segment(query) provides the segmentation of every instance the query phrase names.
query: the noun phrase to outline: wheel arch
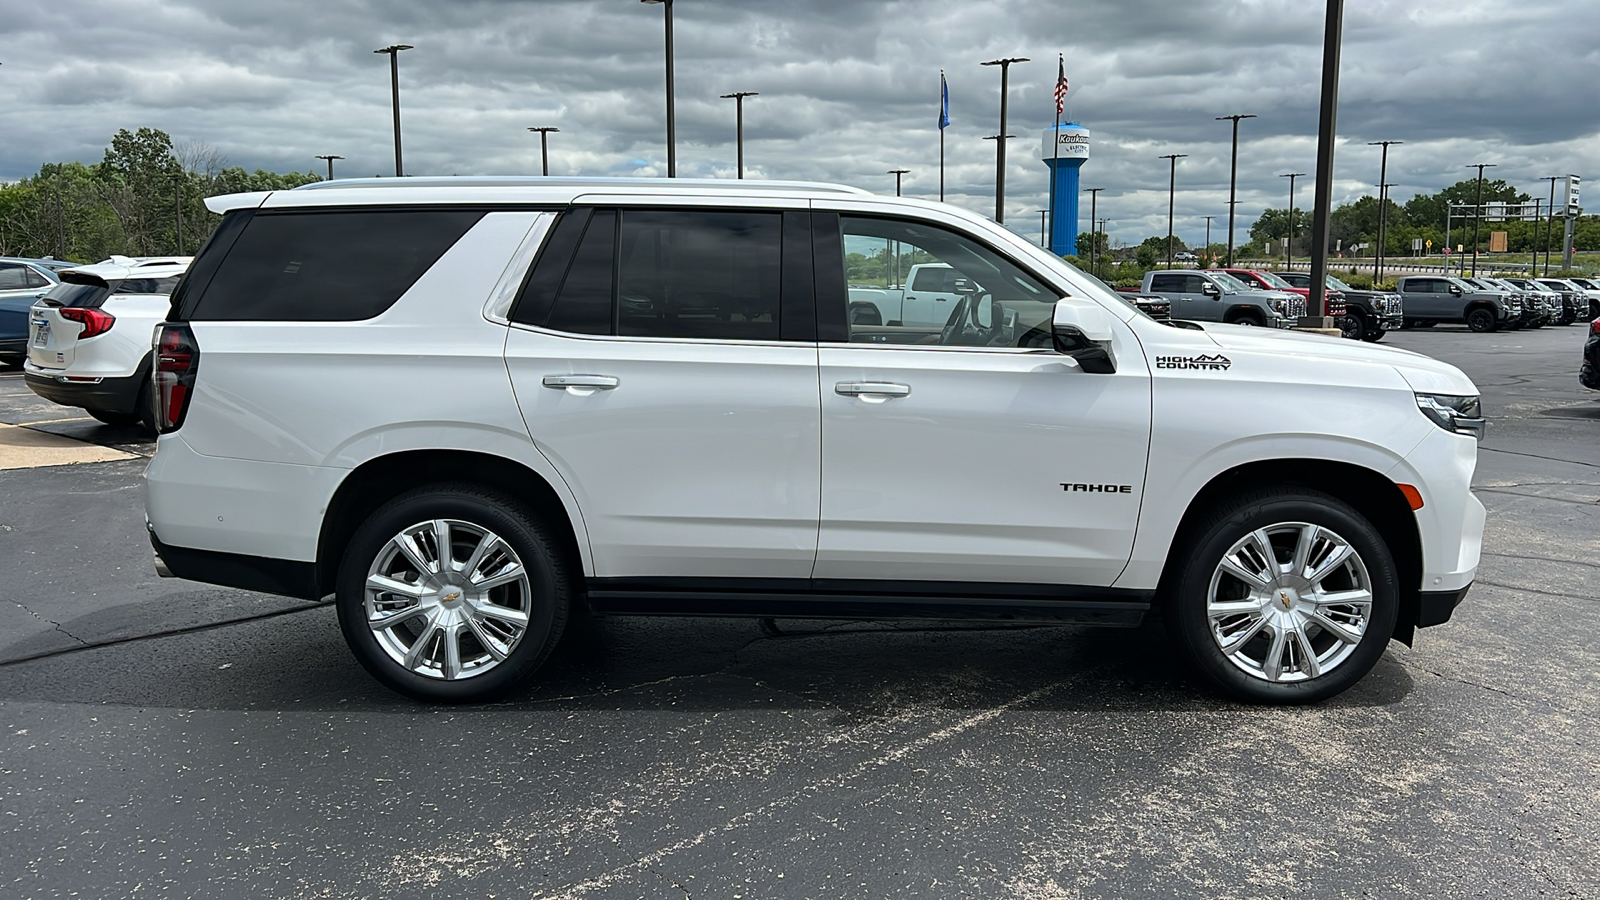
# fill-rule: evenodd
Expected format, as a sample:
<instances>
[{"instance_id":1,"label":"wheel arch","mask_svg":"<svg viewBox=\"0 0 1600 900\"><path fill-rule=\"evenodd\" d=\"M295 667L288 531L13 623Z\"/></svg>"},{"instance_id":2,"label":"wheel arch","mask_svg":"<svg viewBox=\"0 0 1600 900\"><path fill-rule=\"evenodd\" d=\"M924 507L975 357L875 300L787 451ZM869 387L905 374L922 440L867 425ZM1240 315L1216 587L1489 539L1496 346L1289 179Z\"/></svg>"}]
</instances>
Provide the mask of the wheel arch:
<instances>
[{"instance_id":1,"label":"wheel arch","mask_svg":"<svg viewBox=\"0 0 1600 900\"><path fill-rule=\"evenodd\" d=\"M559 531L566 552L580 574L590 569L585 535L576 506L570 505L543 475L517 461L491 454L464 450L426 449L397 452L373 458L356 467L343 479L328 504L322 520L317 549L315 576L320 597L330 593L335 585L343 548L363 521L387 501L417 487L440 482L475 483L505 493L526 504Z\"/></svg>"},{"instance_id":2,"label":"wheel arch","mask_svg":"<svg viewBox=\"0 0 1600 900\"><path fill-rule=\"evenodd\" d=\"M1393 554L1398 576L1400 607L1394 637L1410 646L1418 617L1423 566L1422 536L1409 502L1394 482L1375 470L1353 463L1316 459L1274 459L1244 463L1215 475L1190 501L1172 538L1158 586L1158 598L1168 597L1179 566L1177 549L1186 545L1207 510L1231 494L1246 487L1273 484L1305 488L1329 494L1352 506L1374 525Z\"/></svg>"},{"instance_id":3,"label":"wheel arch","mask_svg":"<svg viewBox=\"0 0 1600 900\"><path fill-rule=\"evenodd\" d=\"M1252 304L1237 304L1230 306L1225 312L1223 318L1224 323L1231 323L1242 317L1249 317L1260 319L1264 324L1268 317L1262 309Z\"/></svg>"}]
</instances>

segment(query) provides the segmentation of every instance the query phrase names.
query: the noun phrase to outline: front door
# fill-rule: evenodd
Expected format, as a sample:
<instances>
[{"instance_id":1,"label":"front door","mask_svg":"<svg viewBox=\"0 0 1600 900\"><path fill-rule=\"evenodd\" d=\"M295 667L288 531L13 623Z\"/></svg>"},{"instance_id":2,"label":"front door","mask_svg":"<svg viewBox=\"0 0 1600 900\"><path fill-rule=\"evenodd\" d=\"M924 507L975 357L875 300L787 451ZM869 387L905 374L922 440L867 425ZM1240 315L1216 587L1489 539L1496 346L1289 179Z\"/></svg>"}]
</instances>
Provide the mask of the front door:
<instances>
[{"instance_id":1,"label":"front door","mask_svg":"<svg viewBox=\"0 0 1600 900\"><path fill-rule=\"evenodd\" d=\"M961 272L974 288L961 302L986 311L984 316L958 315L954 325L908 343L885 343L873 330L849 328L844 340L825 340L820 349L823 430L821 523L815 578L877 581L1107 586L1120 574L1130 555L1142 493L1149 435L1151 385L1144 359L1131 333L1118 326L1115 375L1088 374L1051 348L1048 329L1058 291L1002 254L929 221L842 216L845 269L868 262L858 250L886 238L910 245ZM819 315L835 314L843 323L844 279L830 286L819 269Z\"/></svg>"},{"instance_id":2,"label":"front door","mask_svg":"<svg viewBox=\"0 0 1600 900\"><path fill-rule=\"evenodd\" d=\"M596 577L808 578L814 564L819 506L820 424L808 215L802 212L679 209L572 209L557 222L513 312L505 358L530 436L571 487L589 536Z\"/></svg>"}]
</instances>

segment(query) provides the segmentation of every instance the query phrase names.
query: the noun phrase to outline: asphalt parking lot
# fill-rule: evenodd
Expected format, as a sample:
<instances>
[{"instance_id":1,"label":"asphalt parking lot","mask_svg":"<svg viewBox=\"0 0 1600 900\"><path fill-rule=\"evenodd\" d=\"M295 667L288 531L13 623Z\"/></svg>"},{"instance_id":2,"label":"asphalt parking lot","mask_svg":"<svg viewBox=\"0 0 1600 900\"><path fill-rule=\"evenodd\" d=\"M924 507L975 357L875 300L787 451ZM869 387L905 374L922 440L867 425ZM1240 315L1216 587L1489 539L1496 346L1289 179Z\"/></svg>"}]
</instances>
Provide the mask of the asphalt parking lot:
<instances>
[{"instance_id":1,"label":"asphalt parking lot","mask_svg":"<svg viewBox=\"0 0 1600 900\"><path fill-rule=\"evenodd\" d=\"M329 607L155 577L142 525L140 475L150 442L35 399L14 373L0 373L0 467L57 434L56 450L92 456L79 464L0 469L0 895L11 897L1019 897L1600 897L1600 649L1592 639L1600 623L1600 397L1575 381L1584 326L1484 335L1446 326L1384 338L1459 365L1479 383L1491 421L1475 485L1490 514L1479 580L1453 621L1392 649L1359 687L1320 707L1244 708L1202 693L1178 670L1161 629L997 628L780 622L777 636L746 620L602 620L582 626L526 695L487 707L425 708L380 689L346 652Z\"/></svg>"}]
</instances>

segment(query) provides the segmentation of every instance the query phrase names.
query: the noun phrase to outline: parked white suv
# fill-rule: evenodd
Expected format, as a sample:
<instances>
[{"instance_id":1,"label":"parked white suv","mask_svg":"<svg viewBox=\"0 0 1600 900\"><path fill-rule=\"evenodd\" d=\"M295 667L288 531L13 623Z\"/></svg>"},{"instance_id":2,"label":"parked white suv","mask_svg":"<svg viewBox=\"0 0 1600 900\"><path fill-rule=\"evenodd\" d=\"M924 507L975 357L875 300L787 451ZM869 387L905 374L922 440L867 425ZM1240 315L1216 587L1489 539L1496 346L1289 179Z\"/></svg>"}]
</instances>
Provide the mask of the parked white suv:
<instances>
[{"instance_id":1,"label":"parked white suv","mask_svg":"<svg viewBox=\"0 0 1600 900\"><path fill-rule=\"evenodd\" d=\"M358 660L389 687L423 699L472 702L517 686L545 660L576 603L603 614L1017 620L1133 625L1158 610L1201 675L1235 697L1278 702L1318 701L1353 685L1395 639L1447 620L1474 578L1485 511L1469 490L1482 427L1477 388L1454 366L1391 348L1214 323L1183 330L1156 323L1078 270L992 222L949 206L823 185L718 181L413 178L351 181L208 200L225 218L179 287L157 341L158 450L146 474L149 530L164 574L315 599L334 593L341 627ZM916 259L948 264L974 286L942 325L852 323L847 284L868 260L848 248L888 240Z\"/></svg>"},{"instance_id":2,"label":"parked white suv","mask_svg":"<svg viewBox=\"0 0 1600 900\"><path fill-rule=\"evenodd\" d=\"M92 417L110 425L154 424L150 393L152 336L156 327L167 317L172 291L191 262L191 257L130 258L117 256L101 263L61 271L61 283L35 302L29 312L29 330L23 380L37 395L57 403L85 409Z\"/></svg>"}]
</instances>

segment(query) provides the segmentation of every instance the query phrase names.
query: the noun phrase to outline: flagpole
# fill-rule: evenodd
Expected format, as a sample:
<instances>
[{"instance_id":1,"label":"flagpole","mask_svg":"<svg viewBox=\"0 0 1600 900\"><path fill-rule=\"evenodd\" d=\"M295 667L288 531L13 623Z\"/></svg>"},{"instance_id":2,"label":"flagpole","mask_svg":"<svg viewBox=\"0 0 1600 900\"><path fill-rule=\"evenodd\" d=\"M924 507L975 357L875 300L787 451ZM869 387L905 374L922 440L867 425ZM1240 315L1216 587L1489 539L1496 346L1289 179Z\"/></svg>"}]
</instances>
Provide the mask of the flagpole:
<instances>
[{"instance_id":1,"label":"flagpole","mask_svg":"<svg viewBox=\"0 0 1600 900\"><path fill-rule=\"evenodd\" d=\"M1050 211L1050 252L1055 253L1054 229L1056 224L1056 201L1057 171L1059 159L1059 131L1061 115L1061 105L1058 101L1056 108L1055 126L1052 135L1053 154L1051 170L1049 207ZM1058 53L1058 76L1057 91L1059 87L1061 75L1064 71L1064 55Z\"/></svg>"}]
</instances>

